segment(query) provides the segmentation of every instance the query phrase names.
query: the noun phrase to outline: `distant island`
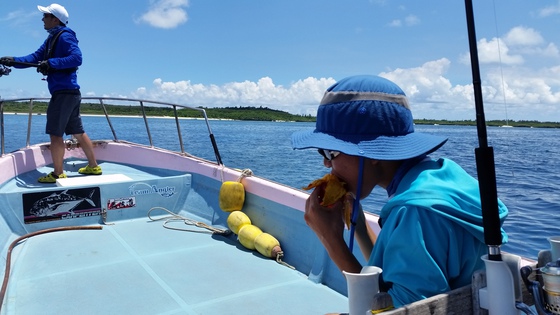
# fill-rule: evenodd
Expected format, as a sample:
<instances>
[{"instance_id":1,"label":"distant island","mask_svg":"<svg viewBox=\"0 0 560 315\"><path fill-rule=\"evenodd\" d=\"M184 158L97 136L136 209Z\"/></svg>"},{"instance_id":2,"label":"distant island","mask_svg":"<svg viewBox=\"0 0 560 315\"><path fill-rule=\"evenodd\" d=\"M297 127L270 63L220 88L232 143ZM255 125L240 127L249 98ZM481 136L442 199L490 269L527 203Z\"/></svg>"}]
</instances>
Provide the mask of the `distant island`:
<instances>
[{"instance_id":1,"label":"distant island","mask_svg":"<svg viewBox=\"0 0 560 315\"><path fill-rule=\"evenodd\" d=\"M282 111L260 106L261 107L238 107L208 108L202 107L206 112L208 118L215 119L224 119L254 121L306 122L315 122L317 117L310 115L297 115ZM485 121L487 126L508 127L545 128L560 128L560 122L518 121L494 120ZM123 105L109 105L105 104L108 115L139 116L143 115L139 106ZM453 125L476 126L476 122L472 120L447 120L425 119L415 119L414 122L419 125ZM144 110L147 116L164 117L174 116L173 108L164 107L151 107L145 106ZM101 105L96 103L83 103L81 106L81 113L85 115L105 115ZM21 113L28 113L29 109L27 105L23 107L21 103L12 103L8 102L4 104L4 112ZM190 109L178 109L177 113L179 117L190 117L195 118L201 116L198 111ZM46 113L47 103L43 102L36 102L33 106L33 113L38 114L42 114Z\"/></svg>"},{"instance_id":2,"label":"distant island","mask_svg":"<svg viewBox=\"0 0 560 315\"><path fill-rule=\"evenodd\" d=\"M560 122L544 122L524 120L517 121L509 120L487 120L486 123L487 126L500 127L514 127L537 128L560 128ZM472 120L444 120L422 119L415 119L413 123L420 125L457 125L472 126L476 126L476 121Z\"/></svg>"}]
</instances>

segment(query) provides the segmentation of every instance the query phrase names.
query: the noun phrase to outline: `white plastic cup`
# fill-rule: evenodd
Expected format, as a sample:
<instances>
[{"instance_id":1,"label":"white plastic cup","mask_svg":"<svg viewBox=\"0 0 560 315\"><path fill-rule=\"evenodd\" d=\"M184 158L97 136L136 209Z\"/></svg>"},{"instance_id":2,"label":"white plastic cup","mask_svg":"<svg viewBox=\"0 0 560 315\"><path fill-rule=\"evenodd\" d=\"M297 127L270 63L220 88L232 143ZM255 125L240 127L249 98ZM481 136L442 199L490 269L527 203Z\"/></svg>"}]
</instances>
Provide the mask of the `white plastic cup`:
<instances>
[{"instance_id":1,"label":"white plastic cup","mask_svg":"<svg viewBox=\"0 0 560 315\"><path fill-rule=\"evenodd\" d=\"M366 311L370 310L374 300L375 295L379 292L379 275L383 272L381 268L374 266L364 266L361 271L361 273L350 273L343 271L344 276L346 277L348 289L349 315L361 315L366 314Z\"/></svg>"},{"instance_id":2,"label":"white plastic cup","mask_svg":"<svg viewBox=\"0 0 560 315\"><path fill-rule=\"evenodd\" d=\"M548 240L550 242L551 246L551 251L552 261L554 262L559 259L560 259L560 236L555 236L553 237L549 237Z\"/></svg>"}]
</instances>

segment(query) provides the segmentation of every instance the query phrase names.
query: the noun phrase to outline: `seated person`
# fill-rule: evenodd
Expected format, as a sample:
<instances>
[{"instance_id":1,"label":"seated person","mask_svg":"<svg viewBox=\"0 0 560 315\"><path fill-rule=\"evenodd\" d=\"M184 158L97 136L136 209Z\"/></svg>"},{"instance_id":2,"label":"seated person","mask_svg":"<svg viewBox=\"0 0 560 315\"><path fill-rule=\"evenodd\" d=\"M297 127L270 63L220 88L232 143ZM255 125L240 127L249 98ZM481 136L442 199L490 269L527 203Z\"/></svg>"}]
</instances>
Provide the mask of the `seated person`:
<instances>
[{"instance_id":1,"label":"seated person","mask_svg":"<svg viewBox=\"0 0 560 315\"><path fill-rule=\"evenodd\" d=\"M341 80L327 90L318 108L315 130L297 132L292 135L293 149L316 148L324 157L324 165L331 169L331 173L347 184L346 189L360 199L367 197L376 185L386 189L389 200L381 210L379 223L382 228L375 243L368 237L364 214L360 207L355 229L357 241L369 265L377 266L383 269L380 279L380 289L390 295L394 306L398 307L470 284L473 273L485 267L481 257L486 254L480 196L478 182L457 164L447 158L433 159L427 156L442 146L448 139L442 137L415 132L411 111L405 93L393 82L377 76L353 76ZM359 273L362 265L349 249L344 240L343 201L328 208L320 205L323 189L317 187L307 200L304 218L323 244L331 258L341 271ZM498 200L501 225L508 214L507 208ZM502 229L503 243L508 237Z\"/></svg>"}]
</instances>

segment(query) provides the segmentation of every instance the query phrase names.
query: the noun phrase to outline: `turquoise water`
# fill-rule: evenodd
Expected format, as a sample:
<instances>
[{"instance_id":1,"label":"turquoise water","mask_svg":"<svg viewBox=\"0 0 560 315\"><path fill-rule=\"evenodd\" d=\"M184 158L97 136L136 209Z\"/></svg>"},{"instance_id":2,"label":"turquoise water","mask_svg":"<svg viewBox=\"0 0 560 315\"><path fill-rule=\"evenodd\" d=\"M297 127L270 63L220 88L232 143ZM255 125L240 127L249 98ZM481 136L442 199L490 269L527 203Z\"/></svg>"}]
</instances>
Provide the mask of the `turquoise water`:
<instances>
[{"instance_id":1,"label":"turquoise water","mask_svg":"<svg viewBox=\"0 0 560 315\"><path fill-rule=\"evenodd\" d=\"M506 251L531 258L536 258L539 250L550 248L546 237L560 234L560 147L558 143L560 136L560 129L520 128L506 128L488 127L488 144L494 147L498 190L498 195L511 211L504 227L511 240L501 248ZM296 187L306 186L310 181L322 176L329 171L322 165L322 158L313 150L295 151L291 149L290 136L295 131L314 128L312 123L274 122L254 122L216 120L210 122L222 159L226 166L242 169L251 169L255 175L268 178L284 184ZM430 126L418 125L417 131L447 136L449 140L441 149L432 154L434 158L447 157L456 161L476 178L474 148L479 145L475 127L451 126ZM216 160L202 120L184 120L180 121L185 151L212 160ZM155 146L179 150L174 119L153 118L148 121ZM149 144L142 118L112 118L118 139ZM25 136L28 117L23 115L6 115L4 120L7 136L5 140L6 152L25 146ZM92 139L112 139L112 134L106 130L107 123L103 117L83 117L86 131ZM363 203L367 211L377 213L387 198L384 190L377 187ZM48 137L44 134L45 116L33 116L31 143L48 141Z\"/></svg>"}]
</instances>

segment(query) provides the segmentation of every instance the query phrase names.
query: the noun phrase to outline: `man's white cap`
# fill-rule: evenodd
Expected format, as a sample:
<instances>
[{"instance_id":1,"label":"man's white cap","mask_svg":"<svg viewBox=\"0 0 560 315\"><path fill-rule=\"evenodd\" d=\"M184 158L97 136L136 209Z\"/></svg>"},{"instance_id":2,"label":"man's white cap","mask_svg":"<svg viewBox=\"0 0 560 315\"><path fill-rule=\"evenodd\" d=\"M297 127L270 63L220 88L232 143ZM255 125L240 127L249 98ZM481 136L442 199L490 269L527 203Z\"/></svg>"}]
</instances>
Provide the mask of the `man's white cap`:
<instances>
[{"instance_id":1,"label":"man's white cap","mask_svg":"<svg viewBox=\"0 0 560 315\"><path fill-rule=\"evenodd\" d=\"M69 16L67 10L62 6L58 4L54 3L46 7L40 6L38 6L39 11L43 13L48 13L53 15L59 19L63 24L68 24L68 20Z\"/></svg>"}]
</instances>

